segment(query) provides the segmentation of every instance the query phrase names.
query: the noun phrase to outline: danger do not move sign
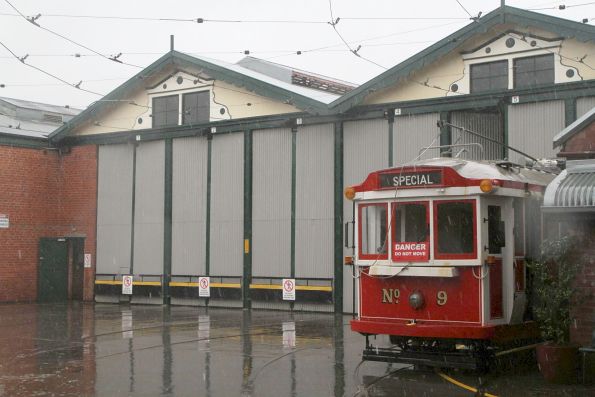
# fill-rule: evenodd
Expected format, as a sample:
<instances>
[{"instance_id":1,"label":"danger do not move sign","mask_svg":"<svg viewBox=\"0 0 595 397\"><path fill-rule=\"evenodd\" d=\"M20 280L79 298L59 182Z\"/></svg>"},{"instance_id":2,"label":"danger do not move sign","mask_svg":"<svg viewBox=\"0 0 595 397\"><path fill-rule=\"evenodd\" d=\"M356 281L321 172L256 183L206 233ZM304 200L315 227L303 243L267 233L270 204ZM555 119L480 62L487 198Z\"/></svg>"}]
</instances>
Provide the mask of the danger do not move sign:
<instances>
[{"instance_id":1,"label":"danger do not move sign","mask_svg":"<svg viewBox=\"0 0 595 397\"><path fill-rule=\"evenodd\" d=\"M282 282L282 288L283 300L295 301L295 279L283 279Z\"/></svg>"},{"instance_id":2,"label":"danger do not move sign","mask_svg":"<svg viewBox=\"0 0 595 397\"><path fill-rule=\"evenodd\" d=\"M133 285L133 276L131 275L124 275L122 278L122 294L127 295L132 295Z\"/></svg>"},{"instance_id":3,"label":"danger do not move sign","mask_svg":"<svg viewBox=\"0 0 595 397\"><path fill-rule=\"evenodd\" d=\"M199 286L199 297L206 297L206 298L210 297L210 277L199 277L198 288Z\"/></svg>"}]
</instances>

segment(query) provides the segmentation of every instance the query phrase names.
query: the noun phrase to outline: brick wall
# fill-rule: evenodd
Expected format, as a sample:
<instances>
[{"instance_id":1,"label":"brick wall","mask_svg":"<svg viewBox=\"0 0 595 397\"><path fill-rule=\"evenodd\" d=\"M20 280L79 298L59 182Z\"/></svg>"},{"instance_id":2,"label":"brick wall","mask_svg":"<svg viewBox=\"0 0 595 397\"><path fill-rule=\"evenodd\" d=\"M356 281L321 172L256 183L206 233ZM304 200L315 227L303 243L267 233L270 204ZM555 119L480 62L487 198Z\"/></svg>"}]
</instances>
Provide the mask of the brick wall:
<instances>
[{"instance_id":1,"label":"brick wall","mask_svg":"<svg viewBox=\"0 0 595 397\"><path fill-rule=\"evenodd\" d=\"M566 142L565 142L563 150L557 155L561 157L566 157L570 159L589 158L595 158L595 121L581 131L573 136Z\"/></svg>"},{"instance_id":2,"label":"brick wall","mask_svg":"<svg viewBox=\"0 0 595 397\"><path fill-rule=\"evenodd\" d=\"M31 301L37 299L38 242L41 237L60 237L76 235L86 235L85 252L90 253L95 259L95 232L97 155L95 146L75 147L71 153L61 155L55 151L0 146L0 214L9 215L10 225L9 229L0 229L0 302ZM93 269L85 269L85 299L92 300Z\"/></svg>"},{"instance_id":3,"label":"brick wall","mask_svg":"<svg viewBox=\"0 0 595 397\"><path fill-rule=\"evenodd\" d=\"M579 301L572 311L573 323L571 327L571 341L584 345L591 345L592 337L592 333L595 328L595 229L593 229L593 223L587 223L584 228L576 228L580 231L582 252L581 253L580 268L576 278L575 284Z\"/></svg>"}]
</instances>

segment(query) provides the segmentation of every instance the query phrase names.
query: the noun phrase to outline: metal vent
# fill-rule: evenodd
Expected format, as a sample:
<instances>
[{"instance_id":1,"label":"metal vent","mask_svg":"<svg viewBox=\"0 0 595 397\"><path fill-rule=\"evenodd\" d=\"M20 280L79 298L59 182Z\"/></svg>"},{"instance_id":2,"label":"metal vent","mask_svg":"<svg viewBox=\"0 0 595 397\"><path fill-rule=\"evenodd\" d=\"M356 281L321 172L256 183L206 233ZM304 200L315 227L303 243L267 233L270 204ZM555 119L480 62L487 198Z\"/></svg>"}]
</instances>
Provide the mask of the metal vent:
<instances>
[{"instance_id":1,"label":"metal vent","mask_svg":"<svg viewBox=\"0 0 595 397\"><path fill-rule=\"evenodd\" d=\"M565 179L561 182L556 191L554 203L555 206L564 207L571 207L575 208L595 206L595 173L591 172L582 172L580 173L569 173Z\"/></svg>"},{"instance_id":2,"label":"metal vent","mask_svg":"<svg viewBox=\"0 0 595 397\"><path fill-rule=\"evenodd\" d=\"M62 123L63 120L61 115L43 114L43 121L45 121L55 123Z\"/></svg>"}]
</instances>

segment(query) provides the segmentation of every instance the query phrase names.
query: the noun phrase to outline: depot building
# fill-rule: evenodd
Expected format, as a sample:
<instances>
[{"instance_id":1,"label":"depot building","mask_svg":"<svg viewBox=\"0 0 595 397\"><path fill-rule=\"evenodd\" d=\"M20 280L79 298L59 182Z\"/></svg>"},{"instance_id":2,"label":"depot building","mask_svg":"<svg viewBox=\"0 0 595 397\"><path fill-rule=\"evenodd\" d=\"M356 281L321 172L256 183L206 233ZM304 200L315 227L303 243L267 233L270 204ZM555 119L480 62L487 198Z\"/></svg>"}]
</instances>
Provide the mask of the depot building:
<instances>
[{"instance_id":1,"label":"depot building","mask_svg":"<svg viewBox=\"0 0 595 397\"><path fill-rule=\"evenodd\" d=\"M161 303L346 312L353 311L355 283L351 268L344 266L344 223L352 219L351 204L344 200L343 188L363 181L370 171L407 163L423 151L422 159L443 155L474 159L507 159L521 163L523 157L483 137L507 144L538 158L555 158L552 138L595 106L595 61L585 54L595 54L595 26L504 6L488 14L360 86L251 57L232 64L183 54L172 50L83 111L4 99L0 131L0 301L75 299L115 302L128 298L134 303ZM283 279L295 280L295 301L283 300ZM121 294L123 275L132 275L132 297ZM210 296L199 297L200 277L209 277ZM418 183L405 175L393 184ZM450 151L425 147L455 144ZM477 132L482 136L471 135L447 123ZM536 245L538 236L527 236L527 244Z\"/></svg>"}]
</instances>

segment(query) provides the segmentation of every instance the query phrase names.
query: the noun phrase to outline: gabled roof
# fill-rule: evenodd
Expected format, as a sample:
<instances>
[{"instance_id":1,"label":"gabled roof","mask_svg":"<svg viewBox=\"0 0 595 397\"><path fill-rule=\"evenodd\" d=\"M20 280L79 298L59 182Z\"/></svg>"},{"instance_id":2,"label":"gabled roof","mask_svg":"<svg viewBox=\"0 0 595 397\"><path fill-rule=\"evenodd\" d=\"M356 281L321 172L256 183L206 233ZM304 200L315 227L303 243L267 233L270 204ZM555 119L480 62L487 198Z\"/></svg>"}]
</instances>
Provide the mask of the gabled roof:
<instances>
[{"instance_id":1,"label":"gabled roof","mask_svg":"<svg viewBox=\"0 0 595 397\"><path fill-rule=\"evenodd\" d=\"M536 27L559 35L566 38L573 38L585 42L595 40L595 26L524 10L508 6L503 6L489 13L406 60L382 73L374 78L338 99L329 105L333 111L343 112L359 104L371 93L394 85L411 74L436 61L460 47L464 42L478 34L484 33L493 27L500 24L512 24L525 27Z\"/></svg>"},{"instance_id":2,"label":"gabled roof","mask_svg":"<svg viewBox=\"0 0 595 397\"><path fill-rule=\"evenodd\" d=\"M291 104L307 112L315 114L327 114L327 104L337 99L338 95L287 83L261 73L245 68L241 66L207 58L190 56L176 51L170 51L98 101L94 103L76 117L54 132L48 137L54 141L59 141L64 137L75 127L89 120L90 116L103 109L127 98L128 93L145 86L145 76L152 76L171 65L181 69L197 69L207 74L212 78L224 81L249 90L257 94Z\"/></svg>"},{"instance_id":3,"label":"gabled roof","mask_svg":"<svg viewBox=\"0 0 595 397\"><path fill-rule=\"evenodd\" d=\"M574 122L568 126L563 130L554 136L553 141L553 147L555 148L565 143L569 139L573 136L581 131L595 121L595 106L593 108Z\"/></svg>"}]
</instances>

